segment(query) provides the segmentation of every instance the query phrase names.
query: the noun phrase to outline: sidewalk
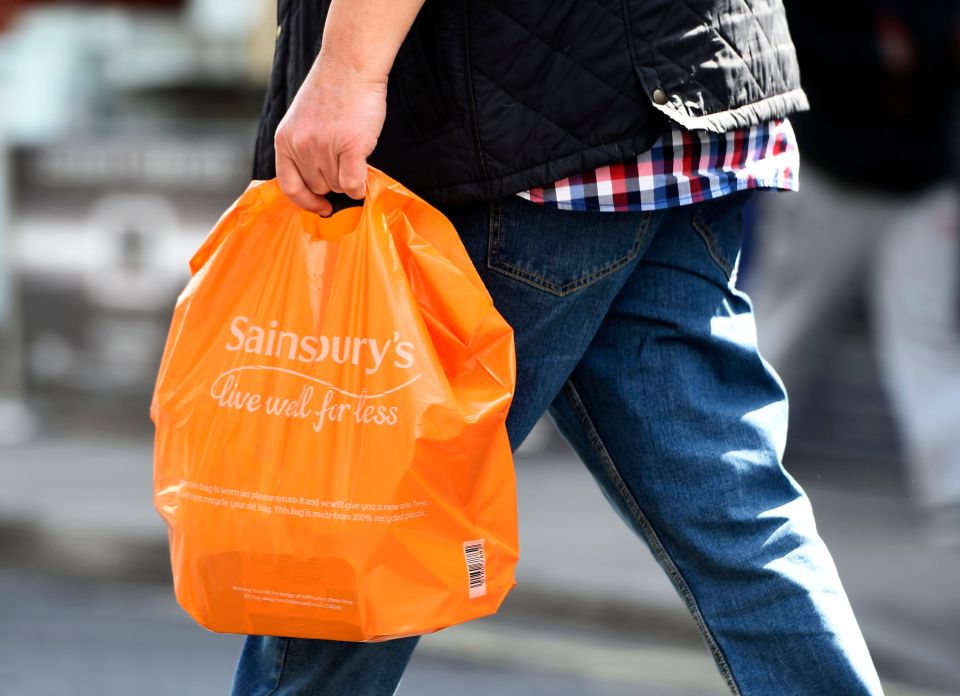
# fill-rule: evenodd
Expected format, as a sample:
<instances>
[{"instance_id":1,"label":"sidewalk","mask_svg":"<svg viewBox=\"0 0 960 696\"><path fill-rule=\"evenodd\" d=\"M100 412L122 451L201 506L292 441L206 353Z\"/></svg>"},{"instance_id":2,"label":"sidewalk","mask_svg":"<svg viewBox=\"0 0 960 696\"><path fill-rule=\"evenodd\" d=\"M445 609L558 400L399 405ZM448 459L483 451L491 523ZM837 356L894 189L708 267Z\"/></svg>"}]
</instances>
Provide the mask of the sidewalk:
<instances>
[{"instance_id":1,"label":"sidewalk","mask_svg":"<svg viewBox=\"0 0 960 696\"><path fill-rule=\"evenodd\" d=\"M138 428L124 435L48 434L25 446L0 450L0 559L9 566L61 575L168 583L165 528L152 508L150 433ZM564 619L629 635L639 633L677 646L699 645L699 637L681 601L645 546L622 524L578 461L565 451L517 457L521 526L521 559L517 587L503 608L504 617ZM846 476L841 488L822 485L813 466L805 468L801 463L790 467L811 496L821 532L829 544L883 678L956 694L960 678L960 554L926 547L915 531L908 503L899 491L856 487L857 476Z\"/></svg>"}]
</instances>

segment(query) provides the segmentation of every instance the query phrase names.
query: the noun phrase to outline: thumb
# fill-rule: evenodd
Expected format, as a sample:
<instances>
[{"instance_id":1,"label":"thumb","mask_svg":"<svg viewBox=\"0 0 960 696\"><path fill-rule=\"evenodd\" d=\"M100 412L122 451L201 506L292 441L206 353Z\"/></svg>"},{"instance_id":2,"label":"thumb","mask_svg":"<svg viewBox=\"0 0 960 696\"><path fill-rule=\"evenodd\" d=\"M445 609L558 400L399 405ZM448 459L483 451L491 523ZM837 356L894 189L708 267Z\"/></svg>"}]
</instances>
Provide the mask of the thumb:
<instances>
[{"instance_id":1,"label":"thumb","mask_svg":"<svg viewBox=\"0 0 960 696\"><path fill-rule=\"evenodd\" d=\"M367 173L367 167L365 157L354 151L344 153L339 160L339 182L341 190L354 199L360 199L364 198Z\"/></svg>"}]
</instances>

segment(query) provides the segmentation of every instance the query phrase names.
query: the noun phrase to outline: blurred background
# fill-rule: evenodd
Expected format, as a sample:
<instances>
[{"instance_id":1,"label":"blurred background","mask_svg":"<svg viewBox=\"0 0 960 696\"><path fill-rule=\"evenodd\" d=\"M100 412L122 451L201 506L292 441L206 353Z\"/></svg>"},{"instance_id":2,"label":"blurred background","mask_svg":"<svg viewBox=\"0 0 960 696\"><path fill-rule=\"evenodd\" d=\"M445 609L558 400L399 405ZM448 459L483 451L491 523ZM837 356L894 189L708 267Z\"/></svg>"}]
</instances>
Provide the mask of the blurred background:
<instances>
[{"instance_id":1,"label":"blurred background","mask_svg":"<svg viewBox=\"0 0 960 696\"><path fill-rule=\"evenodd\" d=\"M152 508L150 394L175 297L187 279L187 259L220 214L248 184L254 131L269 71L276 26L272 0L153 0L71 3L0 0L0 683L2 692L22 696L73 694L227 694L241 638L211 634L194 625L173 600L164 526ZM960 694L960 237L958 233L957 2L834 2L829 25L819 0L787 3L814 112L794 120L803 154L802 193L758 195L739 277L756 302L762 351L784 377L792 394L792 423L786 465L808 492L890 696ZM682 603L644 545L621 524L581 466L545 421L517 456L523 555L516 588L499 616L425 637L401 686L400 694L615 695L698 696L727 693ZM584 512L573 520L547 502L559 496Z\"/></svg>"}]
</instances>

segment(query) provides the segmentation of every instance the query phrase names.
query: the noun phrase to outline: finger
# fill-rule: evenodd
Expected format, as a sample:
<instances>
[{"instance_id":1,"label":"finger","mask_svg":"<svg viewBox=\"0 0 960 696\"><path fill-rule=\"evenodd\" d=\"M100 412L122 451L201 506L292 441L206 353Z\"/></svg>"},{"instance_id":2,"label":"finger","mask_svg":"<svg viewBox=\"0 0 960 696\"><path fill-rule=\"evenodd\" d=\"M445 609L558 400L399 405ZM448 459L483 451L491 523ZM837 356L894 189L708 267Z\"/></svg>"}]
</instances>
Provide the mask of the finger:
<instances>
[{"instance_id":1,"label":"finger","mask_svg":"<svg viewBox=\"0 0 960 696\"><path fill-rule=\"evenodd\" d=\"M322 217L326 217L332 214L333 210L332 205L324 195L332 191L332 188L327 181L323 173L319 171L314 171L311 177L306 182L312 192L321 196L326 205L324 209L317 211ZM302 175L305 171L302 167L300 171Z\"/></svg>"},{"instance_id":2,"label":"finger","mask_svg":"<svg viewBox=\"0 0 960 696\"><path fill-rule=\"evenodd\" d=\"M333 150L324 149L318 153L318 162L320 171L331 190L336 193L343 193L339 178L340 163Z\"/></svg>"},{"instance_id":3,"label":"finger","mask_svg":"<svg viewBox=\"0 0 960 696\"><path fill-rule=\"evenodd\" d=\"M312 192L320 196L324 196L332 190L332 189L322 171L301 164L298 168L298 170L306 185Z\"/></svg>"},{"instance_id":4,"label":"finger","mask_svg":"<svg viewBox=\"0 0 960 696\"><path fill-rule=\"evenodd\" d=\"M324 197L315 193L308 187L294 161L289 157L278 152L276 158L276 166L278 183L284 194L294 203L301 208L324 215L332 214L332 206Z\"/></svg>"},{"instance_id":5,"label":"finger","mask_svg":"<svg viewBox=\"0 0 960 696\"><path fill-rule=\"evenodd\" d=\"M339 173L339 183L344 193L357 200L362 199L365 194L365 190L367 170L365 158L355 151L342 154L339 161L340 166Z\"/></svg>"}]
</instances>

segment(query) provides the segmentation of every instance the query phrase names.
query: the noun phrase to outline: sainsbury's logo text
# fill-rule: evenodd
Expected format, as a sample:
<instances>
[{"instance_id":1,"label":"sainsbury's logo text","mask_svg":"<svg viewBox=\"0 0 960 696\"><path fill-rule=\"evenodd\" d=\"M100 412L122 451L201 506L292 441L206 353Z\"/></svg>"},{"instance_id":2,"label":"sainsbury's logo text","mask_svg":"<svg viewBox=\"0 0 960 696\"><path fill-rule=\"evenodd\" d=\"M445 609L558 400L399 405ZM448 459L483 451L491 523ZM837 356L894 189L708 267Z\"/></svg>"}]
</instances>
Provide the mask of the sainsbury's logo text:
<instances>
[{"instance_id":1,"label":"sainsbury's logo text","mask_svg":"<svg viewBox=\"0 0 960 696\"><path fill-rule=\"evenodd\" d=\"M317 363L329 360L339 364L351 364L363 367L366 374L375 374L388 360L395 368L406 369L414 366L414 345L408 341L402 341L398 331L385 340L369 337L300 335L294 332L281 330L277 320L272 320L266 328L251 323L248 316L236 316L230 324L231 337L224 348L229 351L237 351L273 357L283 357L305 363Z\"/></svg>"}]
</instances>

